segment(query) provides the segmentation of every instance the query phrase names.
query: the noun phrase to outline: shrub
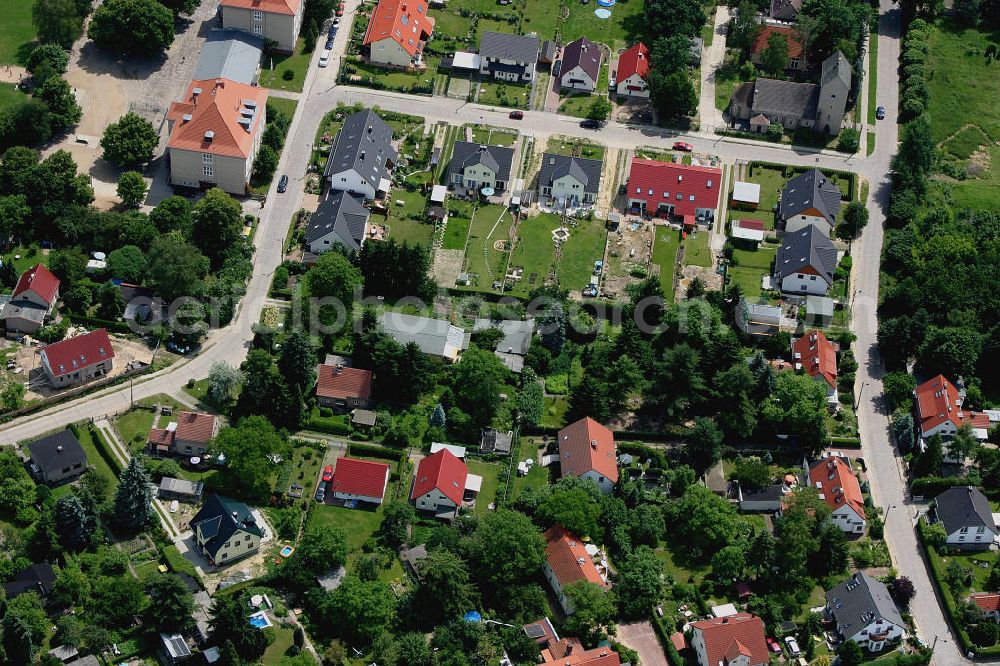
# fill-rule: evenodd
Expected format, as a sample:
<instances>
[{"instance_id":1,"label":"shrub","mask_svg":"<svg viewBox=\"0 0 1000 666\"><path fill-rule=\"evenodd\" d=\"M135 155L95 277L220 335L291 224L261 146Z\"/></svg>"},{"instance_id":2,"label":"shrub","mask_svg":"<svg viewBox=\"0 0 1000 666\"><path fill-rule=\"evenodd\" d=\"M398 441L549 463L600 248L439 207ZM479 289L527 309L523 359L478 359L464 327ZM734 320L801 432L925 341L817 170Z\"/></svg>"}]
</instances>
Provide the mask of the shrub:
<instances>
[{"instance_id":1,"label":"shrub","mask_svg":"<svg viewBox=\"0 0 1000 666\"><path fill-rule=\"evenodd\" d=\"M856 153L859 147L860 137L859 131L853 128L844 128L840 133L838 139L837 150L842 152L851 153Z\"/></svg>"},{"instance_id":2,"label":"shrub","mask_svg":"<svg viewBox=\"0 0 1000 666\"><path fill-rule=\"evenodd\" d=\"M289 81L293 80L295 75L293 70L289 68L283 69L282 76L282 80Z\"/></svg>"}]
</instances>

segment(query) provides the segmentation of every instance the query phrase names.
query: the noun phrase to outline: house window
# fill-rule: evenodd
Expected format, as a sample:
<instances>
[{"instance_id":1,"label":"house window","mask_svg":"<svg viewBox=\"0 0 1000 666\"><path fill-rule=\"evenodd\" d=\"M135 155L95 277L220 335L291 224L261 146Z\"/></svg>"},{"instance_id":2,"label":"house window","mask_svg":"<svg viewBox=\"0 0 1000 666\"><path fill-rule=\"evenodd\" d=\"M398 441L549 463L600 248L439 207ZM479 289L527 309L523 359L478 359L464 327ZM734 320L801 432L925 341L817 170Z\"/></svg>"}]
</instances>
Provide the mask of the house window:
<instances>
[{"instance_id":1,"label":"house window","mask_svg":"<svg viewBox=\"0 0 1000 666\"><path fill-rule=\"evenodd\" d=\"M795 57L794 57L790 59L789 67L793 69L798 69L800 64L800 62L799 58Z\"/></svg>"},{"instance_id":2,"label":"house window","mask_svg":"<svg viewBox=\"0 0 1000 666\"><path fill-rule=\"evenodd\" d=\"M263 19L263 12L258 10L254 10L253 12L253 16L252 17L254 22L261 22Z\"/></svg>"},{"instance_id":3,"label":"house window","mask_svg":"<svg viewBox=\"0 0 1000 666\"><path fill-rule=\"evenodd\" d=\"M241 540L237 540L234 545L234 546L238 547L241 543Z\"/></svg>"},{"instance_id":4,"label":"house window","mask_svg":"<svg viewBox=\"0 0 1000 666\"><path fill-rule=\"evenodd\" d=\"M203 176L214 176L214 164L210 163L203 162Z\"/></svg>"},{"instance_id":5,"label":"house window","mask_svg":"<svg viewBox=\"0 0 1000 666\"><path fill-rule=\"evenodd\" d=\"M256 35L262 35L262 25L257 24L253 24L253 34Z\"/></svg>"},{"instance_id":6,"label":"house window","mask_svg":"<svg viewBox=\"0 0 1000 666\"><path fill-rule=\"evenodd\" d=\"M962 534L963 534L967 533L968 529L967 527L963 527L958 531Z\"/></svg>"},{"instance_id":7,"label":"house window","mask_svg":"<svg viewBox=\"0 0 1000 666\"><path fill-rule=\"evenodd\" d=\"M977 529L977 534L983 534L985 530L986 529L982 526L979 526Z\"/></svg>"}]
</instances>

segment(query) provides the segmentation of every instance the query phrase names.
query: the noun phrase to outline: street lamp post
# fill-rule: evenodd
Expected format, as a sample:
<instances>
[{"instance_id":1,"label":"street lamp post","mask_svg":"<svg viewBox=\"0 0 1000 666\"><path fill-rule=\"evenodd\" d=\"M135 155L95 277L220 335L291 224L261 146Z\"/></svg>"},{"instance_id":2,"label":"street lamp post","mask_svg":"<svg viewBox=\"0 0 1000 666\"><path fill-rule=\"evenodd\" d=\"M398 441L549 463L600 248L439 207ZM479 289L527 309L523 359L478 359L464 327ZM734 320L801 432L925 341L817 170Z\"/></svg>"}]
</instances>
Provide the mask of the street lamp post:
<instances>
[{"instance_id":1,"label":"street lamp post","mask_svg":"<svg viewBox=\"0 0 1000 666\"><path fill-rule=\"evenodd\" d=\"M862 397L863 391L867 383L867 382L863 381L859 389L857 398L854 407L855 411L857 410L860 404Z\"/></svg>"}]
</instances>

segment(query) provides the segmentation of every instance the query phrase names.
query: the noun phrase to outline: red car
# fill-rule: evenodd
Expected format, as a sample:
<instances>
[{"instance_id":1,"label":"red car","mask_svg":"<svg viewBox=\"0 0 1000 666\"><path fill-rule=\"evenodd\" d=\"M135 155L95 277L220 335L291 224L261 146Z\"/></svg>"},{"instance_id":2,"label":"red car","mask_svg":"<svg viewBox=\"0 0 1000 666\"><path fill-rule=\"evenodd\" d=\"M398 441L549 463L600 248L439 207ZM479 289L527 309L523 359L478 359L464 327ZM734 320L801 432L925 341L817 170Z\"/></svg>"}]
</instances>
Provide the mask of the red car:
<instances>
[{"instance_id":1,"label":"red car","mask_svg":"<svg viewBox=\"0 0 1000 666\"><path fill-rule=\"evenodd\" d=\"M326 466L323 471L322 478L322 482L330 482L333 477L333 466Z\"/></svg>"},{"instance_id":2,"label":"red car","mask_svg":"<svg viewBox=\"0 0 1000 666\"><path fill-rule=\"evenodd\" d=\"M524 115L522 111L512 111L508 114L510 119L519 120L523 119Z\"/></svg>"},{"instance_id":3,"label":"red car","mask_svg":"<svg viewBox=\"0 0 1000 666\"><path fill-rule=\"evenodd\" d=\"M335 13L335 15L339 17L344 15L344 5L342 2L338 7Z\"/></svg>"},{"instance_id":4,"label":"red car","mask_svg":"<svg viewBox=\"0 0 1000 666\"><path fill-rule=\"evenodd\" d=\"M766 640L769 649L776 654L782 654L782 649L780 643L775 639L769 636Z\"/></svg>"},{"instance_id":5,"label":"red car","mask_svg":"<svg viewBox=\"0 0 1000 666\"><path fill-rule=\"evenodd\" d=\"M695 148L689 143L681 141L678 141L673 144L673 149L676 150L686 152L692 152Z\"/></svg>"}]
</instances>

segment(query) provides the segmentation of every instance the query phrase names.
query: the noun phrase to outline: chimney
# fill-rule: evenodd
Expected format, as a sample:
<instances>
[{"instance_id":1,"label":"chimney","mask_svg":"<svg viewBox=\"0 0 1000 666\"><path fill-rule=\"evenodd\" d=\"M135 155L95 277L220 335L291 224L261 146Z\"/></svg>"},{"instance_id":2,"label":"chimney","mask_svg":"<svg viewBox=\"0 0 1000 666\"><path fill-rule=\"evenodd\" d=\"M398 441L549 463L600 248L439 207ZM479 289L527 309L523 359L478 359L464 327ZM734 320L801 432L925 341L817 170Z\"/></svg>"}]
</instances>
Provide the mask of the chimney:
<instances>
[{"instance_id":1,"label":"chimney","mask_svg":"<svg viewBox=\"0 0 1000 666\"><path fill-rule=\"evenodd\" d=\"M597 441L595 440L591 440L590 444L592 448L596 449L598 445Z\"/></svg>"},{"instance_id":2,"label":"chimney","mask_svg":"<svg viewBox=\"0 0 1000 666\"><path fill-rule=\"evenodd\" d=\"M726 616L722 618L722 624L728 624L729 620L729 618L730 617Z\"/></svg>"},{"instance_id":3,"label":"chimney","mask_svg":"<svg viewBox=\"0 0 1000 666\"><path fill-rule=\"evenodd\" d=\"M232 511L232 516L233 520L238 522L238 514L236 511Z\"/></svg>"},{"instance_id":4,"label":"chimney","mask_svg":"<svg viewBox=\"0 0 1000 666\"><path fill-rule=\"evenodd\" d=\"M214 131L210 130L207 130L204 134L204 141L207 143L212 143L214 136Z\"/></svg>"},{"instance_id":5,"label":"chimney","mask_svg":"<svg viewBox=\"0 0 1000 666\"><path fill-rule=\"evenodd\" d=\"M63 451L63 447L62 445L58 445L57 448L57 452L61 453Z\"/></svg>"}]
</instances>

